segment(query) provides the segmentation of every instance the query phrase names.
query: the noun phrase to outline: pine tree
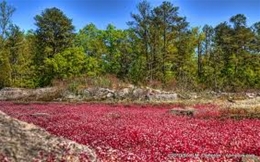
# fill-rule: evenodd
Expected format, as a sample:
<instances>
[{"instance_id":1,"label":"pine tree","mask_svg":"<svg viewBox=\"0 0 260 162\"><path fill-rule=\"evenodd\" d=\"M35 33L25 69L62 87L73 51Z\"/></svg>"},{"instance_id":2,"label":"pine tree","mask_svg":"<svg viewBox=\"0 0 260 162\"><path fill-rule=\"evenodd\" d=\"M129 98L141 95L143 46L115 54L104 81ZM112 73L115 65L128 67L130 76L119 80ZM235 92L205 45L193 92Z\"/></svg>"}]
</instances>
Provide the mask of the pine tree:
<instances>
[{"instance_id":1,"label":"pine tree","mask_svg":"<svg viewBox=\"0 0 260 162\"><path fill-rule=\"evenodd\" d=\"M11 82L12 86L19 87L34 87L34 82L33 78L34 72L32 65L33 49L31 49L29 43L33 43L28 40L27 41L26 35L22 32L18 26L14 25L10 26L10 31L8 39L6 41L6 48L9 52L9 59L11 66Z\"/></svg>"},{"instance_id":2,"label":"pine tree","mask_svg":"<svg viewBox=\"0 0 260 162\"><path fill-rule=\"evenodd\" d=\"M11 66L9 60L9 52L6 48L6 39L8 38L9 28L12 23L11 20L12 14L13 14L15 10L13 6L8 5L6 1L4 0L4 1L0 3L0 45L0 88L8 86L12 85L11 84Z\"/></svg>"},{"instance_id":3,"label":"pine tree","mask_svg":"<svg viewBox=\"0 0 260 162\"><path fill-rule=\"evenodd\" d=\"M144 80L140 78L143 78L147 81L151 80L151 64L150 49L151 47L149 41L150 43L150 39L151 15L151 7L149 2L145 0L144 0L137 5L137 7L139 14L131 14L131 15L134 20L127 23L131 27L129 28L135 32L135 41L137 41L139 46L137 50L135 50L137 56L135 56L138 60L135 65L135 66L140 65L140 66L145 64L145 70L141 72L145 72L145 73L134 74L139 75L140 79L140 80Z\"/></svg>"},{"instance_id":4,"label":"pine tree","mask_svg":"<svg viewBox=\"0 0 260 162\"><path fill-rule=\"evenodd\" d=\"M37 43L39 46L39 53L36 57L41 60L42 62L44 58L50 58L54 57L54 55L60 52L61 52L72 45L73 40L74 36L74 27L72 24L72 20L67 17L62 11L57 8L53 7L55 8L48 8L43 11L40 15L36 15L34 19L35 19L35 24L37 27L36 31Z\"/></svg>"},{"instance_id":5,"label":"pine tree","mask_svg":"<svg viewBox=\"0 0 260 162\"><path fill-rule=\"evenodd\" d=\"M154 47L158 47L155 50L154 58L158 59L160 60L156 60L157 66L159 66L156 71L160 71L162 75L161 75L160 79L163 83L164 84L170 80L173 79L173 74L171 71L173 57L174 53L176 53L177 50L175 46L175 41L177 33L176 29L178 21L182 19L183 18L178 15L178 10L179 8L174 6L172 3L164 1L160 6L159 6L153 9L153 15L152 13L153 23L154 29L152 33L156 35L151 41L155 43Z\"/></svg>"},{"instance_id":6,"label":"pine tree","mask_svg":"<svg viewBox=\"0 0 260 162\"><path fill-rule=\"evenodd\" d=\"M68 48L72 46L74 37L74 27L72 24L72 20L67 17L62 11L57 8L53 7L55 8L48 8L43 11L40 15L36 15L34 19L35 19L35 25L37 26L36 33L36 38L37 50L34 58L34 62L37 67L36 66L38 73L39 77L39 86L45 86L50 84L51 80L54 77L48 77L53 75L48 72L44 64L44 60L48 58L52 58L58 53L62 52Z\"/></svg>"}]
</instances>

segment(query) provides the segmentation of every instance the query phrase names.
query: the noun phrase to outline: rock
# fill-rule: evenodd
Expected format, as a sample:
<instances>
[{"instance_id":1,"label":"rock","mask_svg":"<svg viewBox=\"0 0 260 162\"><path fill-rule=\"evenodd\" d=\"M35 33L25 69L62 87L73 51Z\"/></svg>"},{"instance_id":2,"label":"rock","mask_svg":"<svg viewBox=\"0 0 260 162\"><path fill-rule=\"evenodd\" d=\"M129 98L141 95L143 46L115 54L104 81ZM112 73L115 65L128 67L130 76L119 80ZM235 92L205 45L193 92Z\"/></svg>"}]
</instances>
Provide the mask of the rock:
<instances>
[{"instance_id":1,"label":"rock","mask_svg":"<svg viewBox=\"0 0 260 162\"><path fill-rule=\"evenodd\" d=\"M136 88L135 87L134 85L130 84L127 86L127 88L132 89Z\"/></svg>"},{"instance_id":2,"label":"rock","mask_svg":"<svg viewBox=\"0 0 260 162\"><path fill-rule=\"evenodd\" d=\"M180 99L191 99L189 95L184 93L179 93L178 96Z\"/></svg>"},{"instance_id":3,"label":"rock","mask_svg":"<svg viewBox=\"0 0 260 162\"><path fill-rule=\"evenodd\" d=\"M63 100L74 101L80 101L81 96L78 96L73 93L69 92L70 91L65 91L62 95Z\"/></svg>"},{"instance_id":4,"label":"rock","mask_svg":"<svg viewBox=\"0 0 260 162\"><path fill-rule=\"evenodd\" d=\"M155 94L168 93L157 89L153 89L148 87L145 88L148 89L148 93L153 94Z\"/></svg>"},{"instance_id":5,"label":"rock","mask_svg":"<svg viewBox=\"0 0 260 162\"><path fill-rule=\"evenodd\" d=\"M192 108L188 108L184 109L180 108L175 108L173 109L172 110L171 108L170 113L174 115L185 116L194 116L195 112L196 111Z\"/></svg>"},{"instance_id":6,"label":"rock","mask_svg":"<svg viewBox=\"0 0 260 162\"><path fill-rule=\"evenodd\" d=\"M132 89L130 88L124 88L123 90L122 88L121 95L124 96L129 95L131 93Z\"/></svg>"},{"instance_id":7,"label":"rock","mask_svg":"<svg viewBox=\"0 0 260 162\"><path fill-rule=\"evenodd\" d=\"M97 88L96 91L93 92L94 99L99 100L101 99L102 100L114 98L115 94L116 93L112 90L105 88Z\"/></svg>"},{"instance_id":8,"label":"rock","mask_svg":"<svg viewBox=\"0 0 260 162\"><path fill-rule=\"evenodd\" d=\"M236 103L236 101L231 98L228 98L227 101L231 103Z\"/></svg>"},{"instance_id":9,"label":"rock","mask_svg":"<svg viewBox=\"0 0 260 162\"><path fill-rule=\"evenodd\" d=\"M84 93L89 94L91 96L95 96L99 89L97 88L88 88L84 90Z\"/></svg>"},{"instance_id":10,"label":"rock","mask_svg":"<svg viewBox=\"0 0 260 162\"><path fill-rule=\"evenodd\" d=\"M43 98L47 95L49 95L53 94L57 92L57 88L53 87L49 87L45 88L39 88L32 91L32 95L35 95L36 96L36 100L40 99L38 98Z\"/></svg>"},{"instance_id":11,"label":"rock","mask_svg":"<svg viewBox=\"0 0 260 162\"><path fill-rule=\"evenodd\" d=\"M134 89L132 93L132 94L135 99L141 99L145 97L146 94L147 96L147 94L144 89L140 88L136 88L138 89Z\"/></svg>"},{"instance_id":12,"label":"rock","mask_svg":"<svg viewBox=\"0 0 260 162\"><path fill-rule=\"evenodd\" d=\"M105 88L101 88L97 87L84 89L77 92L72 92L68 90L61 89L57 87L52 87L33 89L11 88L5 88L0 91L0 100L12 100L33 101L80 101L85 100L89 101L94 100L100 101L101 100L112 100L110 99L122 100L127 99L132 100L155 101L173 101L179 98L176 93L163 91L147 87L139 88L130 85L126 87L118 90Z\"/></svg>"},{"instance_id":13,"label":"rock","mask_svg":"<svg viewBox=\"0 0 260 162\"><path fill-rule=\"evenodd\" d=\"M196 93L190 93L190 98L193 99L197 99L198 98L198 94Z\"/></svg>"},{"instance_id":14,"label":"rock","mask_svg":"<svg viewBox=\"0 0 260 162\"><path fill-rule=\"evenodd\" d=\"M252 155L250 156L243 156L241 161L244 162L260 162L260 157L259 157Z\"/></svg>"},{"instance_id":15,"label":"rock","mask_svg":"<svg viewBox=\"0 0 260 162\"><path fill-rule=\"evenodd\" d=\"M106 98L114 98L115 96L115 94L113 93L108 93L106 96Z\"/></svg>"},{"instance_id":16,"label":"rock","mask_svg":"<svg viewBox=\"0 0 260 162\"><path fill-rule=\"evenodd\" d=\"M150 101L172 101L178 99L178 95L176 93L172 93L166 94L168 93L163 93L161 94L149 94L148 96Z\"/></svg>"},{"instance_id":17,"label":"rock","mask_svg":"<svg viewBox=\"0 0 260 162\"><path fill-rule=\"evenodd\" d=\"M72 94L70 94L66 96L66 98L71 100L76 99L76 96Z\"/></svg>"},{"instance_id":18,"label":"rock","mask_svg":"<svg viewBox=\"0 0 260 162\"><path fill-rule=\"evenodd\" d=\"M257 95L254 93L246 93L247 98L251 99L256 97Z\"/></svg>"},{"instance_id":19,"label":"rock","mask_svg":"<svg viewBox=\"0 0 260 162\"><path fill-rule=\"evenodd\" d=\"M121 99L129 97L132 91L132 88L124 88L120 90L117 92L117 95L120 100Z\"/></svg>"},{"instance_id":20,"label":"rock","mask_svg":"<svg viewBox=\"0 0 260 162\"><path fill-rule=\"evenodd\" d=\"M0 92L0 100L17 100L28 97L29 95L30 97L30 91L25 89L19 88L11 88L7 87L9 88L3 88Z\"/></svg>"},{"instance_id":21,"label":"rock","mask_svg":"<svg viewBox=\"0 0 260 162\"><path fill-rule=\"evenodd\" d=\"M91 149L87 146L83 145L77 143L63 138L52 135L43 129L35 125L26 123L10 117L0 111L0 159L8 159L7 161L21 162L34 161L49 161L51 156L56 161L69 161L78 162L83 161L80 159L80 155L86 155L87 159L82 160L94 162L98 161L95 151Z\"/></svg>"},{"instance_id":22,"label":"rock","mask_svg":"<svg viewBox=\"0 0 260 162\"><path fill-rule=\"evenodd\" d=\"M84 89L81 93L82 96L85 97L91 97L92 96L91 89Z\"/></svg>"},{"instance_id":23,"label":"rock","mask_svg":"<svg viewBox=\"0 0 260 162\"><path fill-rule=\"evenodd\" d=\"M55 87L49 87L45 88L32 89L14 88L3 88L0 92L0 100L24 100L37 101L39 100L44 101L48 101L53 100L60 97L60 89L59 89Z\"/></svg>"}]
</instances>

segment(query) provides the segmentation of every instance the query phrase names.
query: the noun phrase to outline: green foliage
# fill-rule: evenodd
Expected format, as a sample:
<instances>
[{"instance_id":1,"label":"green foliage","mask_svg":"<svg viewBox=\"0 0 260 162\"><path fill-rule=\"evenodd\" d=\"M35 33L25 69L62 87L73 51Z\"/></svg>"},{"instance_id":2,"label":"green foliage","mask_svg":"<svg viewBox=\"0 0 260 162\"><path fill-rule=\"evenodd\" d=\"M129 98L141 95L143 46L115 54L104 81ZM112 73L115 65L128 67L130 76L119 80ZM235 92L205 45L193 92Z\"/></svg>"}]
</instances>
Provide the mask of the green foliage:
<instances>
[{"instance_id":1,"label":"green foliage","mask_svg":"<svg viewBox=\"0 0 260 162\"><path fill-rule=\"evenodd\" d=\"M97 29L95 25L93 24L88 24L76 34L75 40L74 42L75 46L82 47L84 48L84 52L89 56L92 56L97 58L101 58L102 54L106 52L105 45L103 42L102 37L103 31Z\"/></svg>"},{"instance_id":2,"label":"green foliage","mask_svg":"<svg viewBox=\"0 0 260 162\"><path fill-rule=\"evenodd\" d=\"M79 93L79 89L80 83L77 81L71 81L73 82L69 84L67 89L71 92L75 94L78 94Z\"/></svg>"},{"instance_id":3,"label":"green foliage","mask_svg":"<svg viewBox=\"0 0 260 162\"><path fill-rule=\"evenodd\" d=\"M8 51L9 49L9 60L11 65L11 85L15 87L27 87L31 88L35 87L34 78L35 71L33 66L32 65L32 60L33 56L31 48L29 43L25 36L23 32L21 32L19 27L15 25L12 25L10 29L10 33L8 38L6 41L6 47Z\"/></svg>"},{"instance_id":4,"label":"green foliage","mask_svg":"<svg viewBox=\"0 0 260 162\"><path fill-rule=\"evenodd\" d=\"M128 35L127 31L120 30L116 29L116 27L110 24L106 27L108 28L103 32L103 41L105 45L106 49L106 53L103 54L103 62L105 66L105 72L110 74L114 74L120 77L120 75L127 75L125 74L121 74L124 73L125 69L123 69L124 65L128 63L128 58L127 54L129 51L128 47L127 33Z\"/></svg>"},{"instance_id":5,"label":"green foliage","mask_svg":"<svg viewBox=\"0 0 260 162\"><path fill-rule=\"evenodd\" d=\"M84 53L82 48L70 48L62 52L57 54L52 58L47 58L44 62L46 67L48 67L48 74L59 79L63 79L70 78L74 76L78 76L82 74L82 73L86 71L86 56Z\"/></svg>"},{"instance_id":6,"label":"green foliage","mask_svg":"<svg viewBox=\"0 0 260 162\"><path fill-rule=\"evenodd\" d=\"M12 15L15 10L12 6L8 5L6 1L5 0L0 3L0 88L1 88L12 85L11 84L11 67L9 59L9 56L10 54L6 47L6 39L8 38L9 30L8 30L11 25L11 19Z\"/></svg>"},{"instance_id":7,"label":"green foliage","mask_svg":"<svg viewBox=\"0 0 260 162\"><path fill-rule=\"evenodd\" d=\"M255 71L251 69L259 68L259 64L255 64L259 58L256 54L255 48L256 38L257 35L253 33L252 29L248 28L246 25L246 18L243 14L239 14L234 16L230 20L232 26L226 22L220 24L215 27L215 38L213 48L216 49L214 55L214 59L209 61L214 67L218 69L214 71L220 72L217 79L215 74L215 83L219 82L219 88L234 91L249 88L249 87L254 88L258 84L254 81ZM251 60L252 57L257 60ZM253 61L250 64L249 60Z\"/></svg>"},{"instance_id":8,"label":"green foliage","mask_svg":"<svg viewBox=\"0 0 260 162\"><path fill-rule=\"evenodd\" d=\"M146 61L145 57L142 57L142 56L138 58L132 63L131 68L129 73L129 77L130 81L134 83L135 84L140 84L144 82L146 78L145 79L146 74L144 73L148 72L146 70Z\"/></svg>"},{"instance_id":9,"label":"green foliage","mask_svg":"<svg viewBox=\"0 0 260 162\"><path fill-rule=\"evenodd\" d=\"M74 27L72 24L72 20L67 17L62 11L55 7L53 8L48 8L43 11L40 15L36 15L34 19L36 24L37 28L35 32L36 40L35 38L36 44L36 49L33 61L35 65L38 77L37 78L38 86L46 86L50 84L52 79L55 78L55 74L52 69L48 69L45 64L45 60L54 58L55 55L62 52L68 48L72 46L73 41L74 37ZM62 66L62 59L59 63L60 66ZM61 77L60 75L56 77Z\"/></svg>"},{"instance_id":10,"label":"green foliage","mask_svg":"<svg viewBox=\"0 0 260 162\"><path fill-rule=\"evenodd\" d=\"M8 36L9 32L9 28L12 24L11 22L11 18L15 10L16 9L12 6L7 4L8 3L4 0L1 2L0 3L0 32L2 39L4 39L5 40Z\"/></svg>"},{"instance_id":11,"label":"green foliage","mask_svg":"<svg viewBox=\"0 0 260 162\"><path fill-rule=\"evenodd\" d=\"M0 89L4 87L9 87L11 84L11 67L8 57L9 54L8 51L3 48L0 47L1 48L0 53Z\"/></svg>"},{"instance_id":12,"label":"green foliage","mask_svg":"<svg viewBox=\"0 0 260 162\"><path fill-rule=\"evenodd\" d=\"M80 85L87 84L87 79L91 80L91 85L106 87L114 86L114 82L118 83L109 75L134 84L147 85L171 89L188 90L208 89L226 91L237 91L260 88L260 22L257 22L250 27L247 26L247 19L245 15L239 14L232 16L229 21L222 22L214 27L206 25L201 29L197 27L190 27L185 17L179 15L179 8L170 2L164 2L153 8L148 1L143 0L137 6L137 13L131 15L133 20L129 22L129 29L121 30L110 24L103 30L99 29L93 24L88 24L74 35L74 27L71 20L60 10L56 8L47 8L40 14L35 16L35 23L38 29L29 31L25 34L19 27L11 23L11 17L14 11L13 7L8 5L6 1L0 2L0 88L7 86L20 87L30 87L47 86L51 84L52 80L67 81L73 78L81 78L82 83L70 82L68 88L72 91L76 91Z\"/></svg>"},{"instance_id":13,"label":"green foliage","mask_svg":"<svg viewBox=\"0 0 260 162\"><path fill-rule=\"evenodd\" d=\"M72 24L72 20L67 17L62 11L57 8L53 7L55 8L48 8L43 11L40 15L36 15L34 19L35 19L35 25L37 26L36 33L38 49L39 50L36 59L39 60L35 63L42 63L42 62L45 58L49 58L54 57L54 55L61 52L65 50L66 48L71 47L74 36L73 31L74 31L74 27Z\"/></svg>"},{"instance_id":14,"label":"green foliage","mask_svg":"<svg viewBox=\"0 0 260 162\"><path fill-rule=\"evenodd\" d=\"M109 79L111 78L99 76L97 77L92 77L93 81L92 85L96 87L98 87L111 88L112 86L112 81Z\"/></svg>"},{"instance_id":15,"label":"green foliage","mask_svg":"<svg viewBox=\"0 0 260 162\"><path fill-rule=\"evenodd\" d=\"M100 61L94 57L88 56L87 56L85 61L85 65L84 70L86 75L89 76L96 76L102 73L103 71L100 64Z\"/></svg>"},{"instance_id":16,"label":"green foliage","mask_svg":"<svg viewBox=\"0 0 260 162\"><path fill-rule=\"evenodd\" d=\"M94 58L85 54L83 48L75 47L73 48L69 48L63 52L57 54L52 58L48 58L44 61L48 76L52 76L48 79L50 79L50 81L55 78L58 79L66 79L83 75L91 76L95 76L99 74L100 72L99 68L98 61Z\"/></svg>"},{"instance_id":17,"label":"green foliage","mask_svg":"<svg viewBox=\"0 0 260 162\"><path fill-rule=\"evenodd\" d=\"M178 15L178 7L173 6L173 4L169 2L164 2L159 6L152 9L150 5L147 1L142 1L137 7L139 14L132 14L133 21L129 23L130 27L134 32L135 34L133 38L135 42L135 48L137 48L135 51L136 55L133 59L135 67L136 68L140 61L135 61L136 58L141 59L138 55L142 56L142 64L146 64L143 67L145 72L141 74L145 78L143 82L150 82L156 80L166 84L176 77L177 71L179 66L180 60L175 58L184 56L181 50L179 49L178 44L184 49L188 44L184 44L180 38L188 31L188 24L184 18ZM136 75L132 72L136 70L132 70L130 74L135 75L131 77L136 79Z\"/></svg>"},{"instance_id":18,"label":"green foliage","mask_svg":"<svg viewBox=\"0 0 260 162\"><path fill-rule=\"evenodd\" d=\"M83 47L86 54L92 58L96 58L96 65L100 66L96 68L102 69L103 73L114 74L118 76L118 77L122 78L126 75L128 70L128 66L130 62L129 54L128 54L130 50L128 38L128 31L119 30L114 26L110 24L108 25L106 30L98 30L94 24L88 24L84 28L80 30L75 39L75 45Z\"/></svg>"}]
</instances>

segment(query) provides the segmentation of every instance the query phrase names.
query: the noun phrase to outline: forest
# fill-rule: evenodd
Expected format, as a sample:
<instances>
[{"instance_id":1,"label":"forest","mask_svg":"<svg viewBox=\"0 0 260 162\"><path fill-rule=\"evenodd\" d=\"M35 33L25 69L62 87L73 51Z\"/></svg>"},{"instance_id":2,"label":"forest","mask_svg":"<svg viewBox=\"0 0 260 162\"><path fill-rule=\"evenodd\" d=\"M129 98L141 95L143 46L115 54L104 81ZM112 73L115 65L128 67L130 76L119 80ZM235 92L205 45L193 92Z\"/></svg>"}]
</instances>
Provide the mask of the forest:
<instances>
[{"instance_id":1,"label":"forest","mask_svg":"<svg viewBox=\"0 0 260 162\"><path fill-rule=\"evenodd\" d=\"M65 13L57 8L47 8L34 17L36 30L23 31L18 25L12 23L12 16L15 11L15 6L9 5L5 0L0 3L0 89L4 87L15 87L32 88L52 86L54 82L73 80L79 78L115 77L121 81L137 85L157 86L163 89L176 89L196 91L201 90L228 91L242 91L260 89L260 21L255 23L251 26L247 26L247 17L239 13L215 26L211 26L206 24L202 27L191 26L185 17L180 16L179 7L170 2L165 1L158 6L152 7L148 1L143 1L137 4L138 13L130 13L132 18L127 23L128 29L119 29L112 24L108 24L105 30L98 29L94 24L88 24L77 32L72 22L73 18L67 17Z\"/></svg>"}]
</instances>

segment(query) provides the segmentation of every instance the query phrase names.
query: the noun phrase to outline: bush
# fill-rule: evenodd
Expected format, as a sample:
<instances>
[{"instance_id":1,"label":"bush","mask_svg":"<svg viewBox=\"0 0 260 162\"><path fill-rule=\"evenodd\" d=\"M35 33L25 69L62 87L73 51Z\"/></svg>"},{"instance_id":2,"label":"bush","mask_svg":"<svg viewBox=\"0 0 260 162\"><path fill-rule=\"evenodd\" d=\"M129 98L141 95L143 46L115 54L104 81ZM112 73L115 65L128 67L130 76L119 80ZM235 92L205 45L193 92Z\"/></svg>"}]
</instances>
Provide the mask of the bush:
<instances>
[{"instance_id":1,"label":"bush","mask_svg":"<svg viewBox=\"0 0 260 162\"><path fill-rule=\"evenodd\" d=\"M77 77L84 75L91 76L95 76L99 74L101 72L98 60L95 58L88 56L84 53L83 48L75 47L73 48L69 48L66 50L60 53L56 54L53 58L49 58L45 60L45 69L49 78L46 82L49 82L54 79L69 79Z\"/></svg>"}]
</instances>

